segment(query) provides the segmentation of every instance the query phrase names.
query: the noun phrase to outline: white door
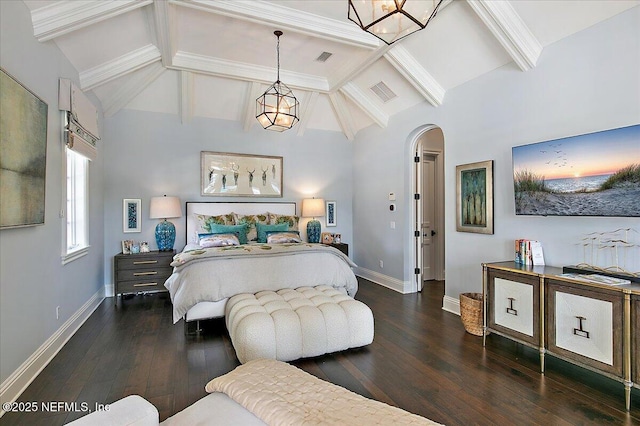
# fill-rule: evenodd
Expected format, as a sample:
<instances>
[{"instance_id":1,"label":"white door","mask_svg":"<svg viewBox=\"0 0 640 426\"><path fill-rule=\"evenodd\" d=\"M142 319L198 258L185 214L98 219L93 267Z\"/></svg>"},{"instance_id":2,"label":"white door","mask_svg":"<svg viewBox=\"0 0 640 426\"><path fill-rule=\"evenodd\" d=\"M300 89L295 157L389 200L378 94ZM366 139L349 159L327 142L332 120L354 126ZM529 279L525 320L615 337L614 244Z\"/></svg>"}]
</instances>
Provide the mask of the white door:
<instances>
[{"instance_id":1,"label":"white door","mask_svg":"<svg viewBox=\"0 0 640 426\"><path fill-rule=\"evenodd\" d=\"M422 220L421 225L422 245L422 277L425 281L435 279L436 262L435 258L436 250L435 239L438 238L436 220L436 169L435 165L436 159L435 155L425 155L423 156L422 173Z\"/></svg>"}]
</instances>

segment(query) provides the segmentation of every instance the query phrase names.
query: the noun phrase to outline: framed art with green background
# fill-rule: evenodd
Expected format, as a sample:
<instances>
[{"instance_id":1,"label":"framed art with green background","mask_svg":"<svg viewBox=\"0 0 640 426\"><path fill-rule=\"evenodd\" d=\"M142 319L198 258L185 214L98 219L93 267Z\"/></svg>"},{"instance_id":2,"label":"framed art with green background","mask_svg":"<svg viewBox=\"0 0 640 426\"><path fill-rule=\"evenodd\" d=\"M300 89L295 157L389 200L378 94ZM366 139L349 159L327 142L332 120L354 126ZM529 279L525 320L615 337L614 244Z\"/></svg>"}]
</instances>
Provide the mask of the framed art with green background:
<instances>
[{"instance_id":1,"label":"framed art with green background","mask_svg":"<svg viewBox=\"0 0 640 426\"><path fill-rule=\"evenodd\" d=\"M493 211L493 160L485 161L456 166L456 230L460 232L467 232L487 234L494 234Z\"/></svg>"}]
</instances>

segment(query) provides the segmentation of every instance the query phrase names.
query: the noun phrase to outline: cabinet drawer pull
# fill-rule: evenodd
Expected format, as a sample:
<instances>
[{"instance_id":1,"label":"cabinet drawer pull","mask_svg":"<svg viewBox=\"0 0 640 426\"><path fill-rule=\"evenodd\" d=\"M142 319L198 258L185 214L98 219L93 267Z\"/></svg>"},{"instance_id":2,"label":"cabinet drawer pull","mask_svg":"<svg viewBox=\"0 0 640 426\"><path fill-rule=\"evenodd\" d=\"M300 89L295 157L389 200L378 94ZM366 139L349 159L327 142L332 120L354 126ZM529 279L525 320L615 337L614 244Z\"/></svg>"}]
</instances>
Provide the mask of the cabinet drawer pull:
<instances>
[{"instance_id":1,"label":"cabinet drawer pull","mask_svg":"<svg viewBox=\"0 0 640 426\"><path fill-rule=\"evenodd\" d=\"M515 300L515 298L510 297L509 299L508 297L509 303L509 307L506 308L506 312L509 314L516 316L518 315L518 311L517 310L513 308L513 303Z\"/></svg>"},{"instance_id":2,"label":"cabinet drawer pull","mask_svg":"<svg viewBox=\"0 0 640 426\"><path fill-rule=\"evenodd\" d=\"M159 262L156 260L149 260L147 261L134 261L133 263L134 265L149 264L155 264Z\"/></svg>"},{"instance_id":3,"label":"cabinet drawer pull","mask_svg":"<svg viewBox=\"0 0 640 426\"><path fill-rule=\"evenodd\" d=\"M151 282L149 283L144 283L134 284L134 287L142 287L157 286L157 282Z\"/></svg>"},{"instance_id":4,"label":"cabinet drawer pull","mask_svg":"<svg viewBox=\"0 0 640 426\"><path fill-rule=\"evenodd\" d=\"M149 272L142 272L132 274L135 276L143 276L156 275L159 273L156 271L151 271Z\"/></svg>"},{"instance_id":5,"label":"cabinet drawer pull","mask_svg":"<svg viewBox=\"0 0 640 426\"><path fill-rule=\"evenodd\" d=\"M589 339L590 337L590 332L583 329L583 321L587 319L586 318L581 316L576 316L579 322L579 328L574 328L573 330L573 334L582 337Z\"/></svg>"}]
</instances>

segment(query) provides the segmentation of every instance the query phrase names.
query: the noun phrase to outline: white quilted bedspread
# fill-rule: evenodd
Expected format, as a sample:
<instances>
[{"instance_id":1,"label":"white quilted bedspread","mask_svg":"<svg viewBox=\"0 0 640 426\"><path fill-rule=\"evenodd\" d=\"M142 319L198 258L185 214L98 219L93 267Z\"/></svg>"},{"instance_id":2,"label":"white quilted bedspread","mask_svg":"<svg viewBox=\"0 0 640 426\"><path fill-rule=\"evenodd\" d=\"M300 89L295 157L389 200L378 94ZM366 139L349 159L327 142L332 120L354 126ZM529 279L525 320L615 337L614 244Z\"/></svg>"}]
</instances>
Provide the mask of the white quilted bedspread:
<instances>
[{"instance_id":1,"label":"white quilted bedspread","mask_svg":"<svg viewBox=\"0 0 640 426\"><path fill-rule=\"evenodd\" d=\"M438 425L438 423L381 402L369 399L338 386L320 379L284 362L273 360L260 359L248 362L227 374L212 380L205 387L207 392L223 392L269 425Z\"/></svg>"}]
</instances>

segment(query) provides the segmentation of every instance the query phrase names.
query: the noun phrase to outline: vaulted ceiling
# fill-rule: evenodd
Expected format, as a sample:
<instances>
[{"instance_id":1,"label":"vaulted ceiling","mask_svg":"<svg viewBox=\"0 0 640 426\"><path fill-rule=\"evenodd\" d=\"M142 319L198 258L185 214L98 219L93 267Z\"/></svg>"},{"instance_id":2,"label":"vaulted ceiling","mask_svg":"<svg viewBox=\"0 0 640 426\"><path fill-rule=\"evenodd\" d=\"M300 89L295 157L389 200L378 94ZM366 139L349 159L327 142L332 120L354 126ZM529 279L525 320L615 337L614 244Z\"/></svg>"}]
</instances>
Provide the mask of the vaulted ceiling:
<instances>
[{"instance_id":1,"label":"vaulted ceiling","mask_svg":"<svg viewBox=\"0 0 640 426\"><path fill-rule=\"evenodd\" d=\"M300 102L301 121L290 131L302 136L308 128L341 131L350 141L359 130L372 124L385 127L392 115L425 101L436 107L447 101L447 91L494 69L509 64L518 72L526 72L544 60L543 51L546 46L633 7L639 7L640 1L514 0L510 1L448 0L427 28L388 46L347 19L348 0L136 0L58 1L24 0L31 11L34 35L41 42L55 42L79 72L81 89L95 92L108 118L122 109L130 109L177 114L185 124L195 117L212 117L241 122L245 130L257 125L255 100L276 78L276 38L272 33L278 29L284 32L280 44L281 80L291 88ZM324 62L317 59L328 53L329 57Z\"/></svg>"}]
</instances>

